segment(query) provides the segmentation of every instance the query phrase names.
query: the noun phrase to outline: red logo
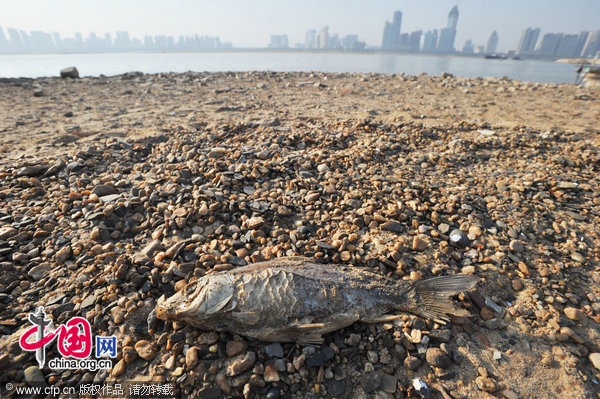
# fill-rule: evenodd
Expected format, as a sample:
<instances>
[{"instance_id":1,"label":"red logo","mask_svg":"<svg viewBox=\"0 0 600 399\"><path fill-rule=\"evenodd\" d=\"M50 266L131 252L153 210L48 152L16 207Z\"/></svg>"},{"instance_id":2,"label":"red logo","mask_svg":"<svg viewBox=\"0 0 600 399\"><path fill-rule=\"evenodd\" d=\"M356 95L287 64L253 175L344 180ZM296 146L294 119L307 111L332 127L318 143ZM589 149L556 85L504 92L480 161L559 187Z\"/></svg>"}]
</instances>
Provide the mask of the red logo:
<instances>
[{"instance_id":1,"label":"red logo","mask_svg":"<svg viewBox=\"0 0 600 399\"><path fill-rule=\"evenodd\" d=\"M36 351L36 357L41 368L45 362L45 346L49 344L56 338L59 352L64 357L72 357L78 359L85 359L91 355L92 347L92 336L90 323L85 318L79 317L73 317L65 324L60 325L57 329L51 332L46 332L46 327L50 324L50 320L45 319L45 313L43 307L39 307L36 312L29 315L29 321L34 325L27 330L20 338L19 343L22 349L26 351ZM32 342L28 340L33 334L35 337Z\"/></svg>"}]
</instances>

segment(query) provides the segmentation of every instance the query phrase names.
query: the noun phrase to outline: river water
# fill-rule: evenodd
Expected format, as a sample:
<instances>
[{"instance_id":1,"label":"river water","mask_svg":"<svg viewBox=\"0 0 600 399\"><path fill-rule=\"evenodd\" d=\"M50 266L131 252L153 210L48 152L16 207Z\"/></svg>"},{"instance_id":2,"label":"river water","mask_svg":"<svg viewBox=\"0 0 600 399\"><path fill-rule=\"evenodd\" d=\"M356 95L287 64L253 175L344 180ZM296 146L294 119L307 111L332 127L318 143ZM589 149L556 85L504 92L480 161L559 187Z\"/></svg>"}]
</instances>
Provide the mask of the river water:
<instances>
[{"instance_id":1,"label":"river water","mask_svg":"<svg viewBox=\"0 0 600 399\"><path fill-rule=\"evenodd\" d=\"M546 61L532 60L489 60L482 57L469 57L422 55L408 55L376 53L308 52L236 51L227 52L188 52L84 53L62 54L0 54L0 77L32 77L57 76L61 68L69 66L77 66L81 76L115 75L133 71L141 71L145 73L176 72L193 71L197 72L238 71L268 71L289 72L294 71L399 73L416 74L423 72L433 75L438 75L445 72L464 77L506 77L526 81L570 83L575 80L577 66Z\"/></svg>"}]
</instances>

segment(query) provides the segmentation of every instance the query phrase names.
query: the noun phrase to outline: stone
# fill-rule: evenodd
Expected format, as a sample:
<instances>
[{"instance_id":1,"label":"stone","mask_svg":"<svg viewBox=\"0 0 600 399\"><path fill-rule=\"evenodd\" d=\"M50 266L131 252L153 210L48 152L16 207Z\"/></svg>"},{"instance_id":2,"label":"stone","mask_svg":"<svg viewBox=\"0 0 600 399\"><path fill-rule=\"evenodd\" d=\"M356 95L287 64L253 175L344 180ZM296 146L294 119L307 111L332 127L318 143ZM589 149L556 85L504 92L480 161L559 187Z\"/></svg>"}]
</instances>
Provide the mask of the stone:
<instances>
[{"instance_id":1,"label":"stone","mask_svg":"<svg viewBox=\"0 0 600 399\"><path fill-rule=\"evenodd\" d=\"M462 248L469 246L470 242L467 236L462 230L458 229L455 229L450 232L449 237L449 244L455 247Z\"/></svg>"},{"instance_id":2,"label":"stone","mask_svg":"<svg viewBox=\"0 0 600 399\"><path fill-rule=\"evenodd\" d=\"M399 222L393 221L388 221L381 225L381 229L387 231L389 231L395 233L401 233L403 230L403 226Z\"/></svg>"},{"instance_id":3,"label":"stone","mask_svg":"<svg viewBox=\"0 0 600 399\"><path fill-rule=\"evenodd\" d=\"M211 386L206 386L200 389L199 389L197 393L197 397L201 399L219 399L221 396L221 391L219 387Z\"/></svg>"},{"instance_id":4,"label":"stone","mask_svg":"<svg viewBox=\"0 0 600 399\"><path fill-rule=\"evenodd\" d=\"M345 385L344 381L332 379L328 381L327 386L328 393L333 397L340 397L344 394L345 390Z\"/></svg>"},{"instance_id":5,"label":"stone","mask_svg":"<svg viewBox=\"0 0 600 399\"><path fill-rule=\"evenodd\" d=\"M597 370L600 370L600 353L594 352L596 353L590 353L588 356L588 358L593 365Z\"/></svg>"},{"instance_id":6,"label":"stone","mask_svg":"<svg viewBox=\"0 0 600 399\"><path fill-rule=\"evenodd\" d=\"M126 371L126 362L124 358L123 358L117 362L113 368L111 372L111 377L116 377L125 373Z\"/></svg>"},{"instance_id":7,"label":"stone","mask_svg":"<svg viewBox=\"0 0 600 399\"><path fill-rule=\"evenodd\" d=\"M308 203L313 203L317 201L320 197L320 193L318 192L314 192L307 194L305 197L305 201Z\"/></svg>"},{"instance_id":8,"label":"stone","mask_svg":"<svg viewBox=\"0 0 600 399\"><path fill-rule=\"evenodd\" d=\"M279 374L277 370L272 367L268 365L265 368L263 375L263 378L265 382L276 382L280 380Z\"/></svg>"},{"instance_id":9,"label":"stone","mask_svg":"<svg viewBox=\"0 0 600 399\"><path fill-rule=\"evenodd\" d=\"M0 228L0 240L6 240L11 237L17 234L18 230L14 228L9 226L5 226L5 227Z\"/></svg>"},{"instance_id":10,"label":"stone","mask_svg":"<svg viewBox=\"0 0 600 399\"><path fill-rule=\"evenodd\" d=\"M420 367L422 362L419 358L412 356L407 356L404 360L404 367L410 370L415 371Z\"/></svg>"},{"instance_id":11,"label":"stone","mask_svg":"<svg viewBox=\"0 0 600 399\"><path fill-rule=\"evenodd\" d=\"M509 246L510 249L515 252L523 252L524 248L524 247L521 241L519 240L514 239L510 241Z\"/></svg>"},{"instance_id":12,"label":"stone","mask_svg":"<svg viewBox=\"0 0 600 399\"><path fill-rule=\"evenodd\" d=\"M248 370L253 367L256 361L256 353L251 351L250 351L242 355L239 355L227 361L226 371L226 375L230 377L238 375Z\"/></svg>"},{"instance_id":13,"label":"stone","mask_svg":"<svg viewBox=\"0 0 600 399\"><path fill-rule=\"evenodd\" d=\"M45 263L42 263L31 268L28 272L28 274L33 280L38 281L40 280L48 274L50 270L51 270L49 265Z\"/></svg>"},{"instance_id":14,"label":"stone","mask_svg":"<svg viewBox=\"0 0 600 399\"><path fill-rule=\"evenodd\" d=\"M564 312L567 317L572 320L581 321L585 320L586 316L585 313L578 309L572 307L568 307L564 309Z\"/></svg>"},{"instance_id":15,"label":"stone","mask_svg":"<svg viewBox=\"0 0 600 399\"><path fill-rule=\"evenodd\" d=\"M426 236L422 235L416 235L413 240L412 247L413 251L423 251L429 246L429 242Z\"/></svg>"},{"instance_id":16,"label":"stone","mask_svg":"<svg viewBox=\"0 0 600 399\"><path fill-rule=\"evenodd\" d=\"M198 351L196 347L192 347L187 350L185 359L186 361L186 366L188 370L190 370L194 368L198 363Z\"/></svg>"},{"instance_id":17,"label":"stone","mask_svg":"<svg viewBox=\"0 0 600 399\"><path fill-rule=\"evenodd\" d=\"M37 165L32 165L26 166L18 170L17 175L17 177L25 176L32 177L43 175L50 167L50 165L48 164L35 164Z\"/></svg>"},{"instance_id":18,"label":"stone","mask_svg":"<svg viewBox=\"0 0 600 399\"><path fill-rule=\"evenodd\" d=\"M267 357L272 358L274 357L281 358L284 356L283 347L278 343L273 343L264 347L264 350Z\"/></svg>"},{"instance_id":19,"label":"stone","mask_svg":"<svg viewBox=\"0 0 600 399\"><path fill-rule=\"evenodd\" d=\"M248 229L252 229L250 230L256 229L263 225L265 222L264 218L260 217L251 217L247 222Z\"/></svg>"},{"instance_id":20,"label":"stone","mask_svg":"<svg viewBox=\"0 0 600 399\"><path fill-rule=\"evenodd\" d=\"M360 378L360 382L362 387L366 393L370 393L380 388L382 383L382 377L380 373L376 372L372 372L364 375Z\"/></svg>"},{"instance_id":21,"label":"stone","mask_svg":"<svg viewBox=\"0 0 600 399\"><path fill-rule=\"evenodd\" d=\"M226 344L226 353L228 357L232 357L237 355L243 352L247 349L247 345L245 341L228 341Z\"/></svg>"},{"instance_id":22,"label":"stone","mask_svg":"<svg viewBox=\"0 0 600 399\"><path fill-rule=\"evenodd\" d=\"M64 79L67 78L71 78L76 79L80 77L79 72L76 67L72 66L60 70L60 77Z\"/></svg>"},{"instance_id":23,"label":"stone","mask_svg":"<svg viewBox=\"0 0 600 399\"><path fill-rule=\"evenodd\" d=\"M216 343L218 341L219 337L218 333L214 331L209 331L211 332L205 332L199 335L197 342L202 345L212 345Z\"/></svg>"},{"instance_id":24,"label":"stone","mask_svg":"<svg viewBox=\"0 0 600 399\"><path fill-rule=\"evenodd\" d=\"M384 392L392 394L396 392L397 388L397 377L386 373L382 373L381 384L381 388Z\"/></svg>"},{"instance_id":25,"label":"stone","mask_svg":"<svg viewBox=\"0 0 600 399\"><path fill-rule=\"evenodd\" d=\"M39 367L34 365L34 366L27 367L24 371L24 379L27 384L32 387L37 387L45 389L47 386L45 379Z\"/></svg>"},{"instance_id":26,"label":"stone","mask_svg":"<svg viewBox=\"0 0 600 399\"><path fill-rule=\"evenodd\" d=\"M439 348L428 348L426 354L426 359L429 364L435 367L445 369L451 366L452 363L450 357L446 354Z\"/></svg>"},{"instance_id":27,"label":"stone","mask_svg":"<svg viewBox=\"0 0 600 399\"><path fill-rule=\"evenodd\" d=\"M152 344L146 340L139 340L135 345L135 349L139 357L140 357L148 361L153 360L156 355L156 353Z\"/></svg>"},{"instance_id":28,"label":"stone","mask_svg":"<svg viewBox=\"0 0 600 399\"><path fill-rule=\"evenodd\" d=\"M496 381L495 380L488 376L478 376L475 380L475 382L478 388L483 391L487 392L492 393L498 390L498 385Z\"/></svg>"},{"instance_id":29,"label":"stone","mask_svg":"<svg viewBox=\"0 0 600 399\"><path fill-rule=\"evenodd\" d=\"M95 186L91 193L95 194L99 197L115 194L116 191L114 186L110 185L102 184Z\"/></svg>"},{"instance_id":30,"label":"stone","mask_svg":"<svg viewBox=\"0 0 600 399\"><path fill-rule=\"evenodd\" d=\"M60 264L66 263L65 262L71 254L71 249L70 245L67 245L62 248L56 252L55 257L55 261Z\"/></svg>"},{"instance_id":31,"label":"stone","mask_svg":"<svg viewBox=\"0 0 600 399\"><path fill-rule=\"evenodd\" d=\"M126 346L124 347L123 348L123 360L127 363L131 363L135 361L138 357L137 351L136 351L134 347L130 346Z\"/></svg>"}]
</instances>

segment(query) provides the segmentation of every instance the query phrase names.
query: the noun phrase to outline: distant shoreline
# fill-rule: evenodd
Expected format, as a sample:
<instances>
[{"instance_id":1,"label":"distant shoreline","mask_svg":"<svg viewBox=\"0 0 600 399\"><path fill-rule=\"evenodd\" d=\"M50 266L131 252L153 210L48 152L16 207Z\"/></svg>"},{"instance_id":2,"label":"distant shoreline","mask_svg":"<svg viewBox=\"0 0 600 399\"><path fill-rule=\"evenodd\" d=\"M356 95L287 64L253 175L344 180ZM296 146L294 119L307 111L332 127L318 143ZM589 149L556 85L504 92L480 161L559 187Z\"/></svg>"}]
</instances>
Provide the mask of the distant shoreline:
<instances>
[{"instance_id":1,"label":"distant shoreline","mask_svg":"<svg viewBox=\"0 0 600 399\"><path fill-rule=\"evenodd\" d=\"M233 48L229 49L210 49L188 50L158 50L136 49L101 51L84 51L62 52L18 52L4 53L0 52L0 56L42 55L63 55L86 54L112 54L135 53L141 54L180 53L298 53L321 54L375 54L382 55L415 56L450 57L471 58L484 58L485 54L467 54L459 52L449 53L425 52L405 52L374 49L355 50L315 49L291 49L249 48ZM583 59L579 58L573 59L568 58L558 59L554 57L526 56L520 56L519 60L534 60L577 64L580 63L594 63L594 59ZM595 61L600 63L600 60Z\"/></svg>"}]
</instances>

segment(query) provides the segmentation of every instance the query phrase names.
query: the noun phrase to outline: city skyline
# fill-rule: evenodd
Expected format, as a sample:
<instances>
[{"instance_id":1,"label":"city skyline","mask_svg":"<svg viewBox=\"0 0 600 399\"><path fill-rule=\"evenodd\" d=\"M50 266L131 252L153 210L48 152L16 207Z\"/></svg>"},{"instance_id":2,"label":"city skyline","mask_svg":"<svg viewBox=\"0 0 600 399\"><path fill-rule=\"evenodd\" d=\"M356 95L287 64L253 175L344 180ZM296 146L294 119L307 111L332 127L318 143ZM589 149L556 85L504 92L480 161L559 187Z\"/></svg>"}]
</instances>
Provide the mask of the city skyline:
<instances>
[{"instance_id":1,"label":"city skyline","mask_svg":"<svg viewBox=\"0 0 600 399\"><path fill-rule=\"evenodd\" d=\"M327 26L341 38L347 35L356 35L371 48L381 46L382 27L397 9L403 12L402 28L403 32L426 31L444 28L448 11L458 3L454 0L424 0L420 2L382 0L368 5L356 0L319 2L310 0L301 3L285 0L276 2L261 0L248 4L239 0L231 0L223 4L200 1L181 0L168 6L158 0L120 2L115 0L92 3L87 2L85 7L75 0L58 0L51 2L40 0L19 1L4 0L3 12L0 16L0 26L32 31L58 32L63 37L73 37L76 31L87 37L91 31L96 33L126 31L133 37L143 40L144 36L217 36L224 42L230 42L236 47L264 48L268 46L272 34L287 34L290 46L304 42L307 29ZM468 39L478 46L485 44L492 31L496 29L499 39L498 52L517 48L523 30L528 26L540 27L542 32L562 32L573 34L600 29L596 16L600 14L600 2L593 0L577 0L568 6L557 0L519 2L515 0L508 0L503 3L462 0L459 5L460 21L455 40L455 48L460 50Z\"/></svg>"}]
</instances>

